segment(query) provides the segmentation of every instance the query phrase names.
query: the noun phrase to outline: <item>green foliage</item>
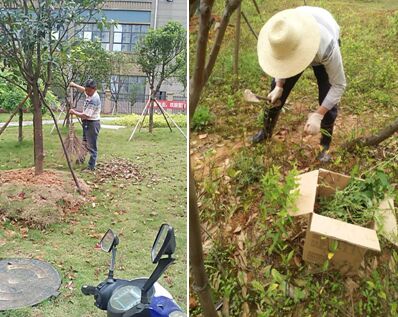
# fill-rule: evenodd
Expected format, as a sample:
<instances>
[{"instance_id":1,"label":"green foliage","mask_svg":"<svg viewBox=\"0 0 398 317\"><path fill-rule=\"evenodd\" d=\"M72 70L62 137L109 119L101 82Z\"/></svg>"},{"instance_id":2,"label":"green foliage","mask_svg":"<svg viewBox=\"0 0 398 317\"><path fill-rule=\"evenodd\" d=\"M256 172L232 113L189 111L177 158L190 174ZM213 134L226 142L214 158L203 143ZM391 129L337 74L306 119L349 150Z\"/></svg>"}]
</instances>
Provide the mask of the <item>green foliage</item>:
<instances>
[{"instance_id":1,"label":"green foliage","mask_svg":"<svg viewBox=\"0 0 398 317\"><path fill-rule=\"evenodd\" d=\"M287 234L288 226L293 221L289 213L295 209L295 202L298 197L297 185L296 181L297 171L294 169L288 173L282 183L282 175L279 168L273 165L268 172L261 178L261 183L263 194L263 198L260 206L262 219L264 222L270 214L275 216L275 220L272 227L266 229L264 239L272 242L268 248L267 253L270 254L275 251L280 252L284 250L286 246L284 242L284 238Z\"/></svg>"},{"instance_id":2,"label":"green foliage","mask_svg":"<svg viewBox=\"0 0 398 317\"><path fill-rule=\"evenodd\" d=\"M4 9L0 11L0 26L9 32L1 32L0 37L0 51L5 59L7 64L17 64L21 67L23 63L30 66L21 68L26 76L34 76L36 80L40 77L46 83L50 78L48 73L42 72L44 66L52 67L55 62L53 56L57 48L62 46L61 41L65 36L73 23L79 24L93 19L98 12L97 6L104 2L103 0L71 1L63 1L62 6L62 10L53 10L59 5L59 1L52 0L48 1L43 1L36 3L25 0L20 2L15 10L15 1L1 1L0 4ZM96 18L100 24L105 21L100 18ZM54 32L58 32L58 39L54 36Z\"/></svg>"},{"instance_id":3,"label":"green foliage","mask_svg":"<svg viewBox=\"0 0 398 317\"><path fill-rule=\"evenodd\" d=\"M389 27L387 31L387 34L391 40L396 41L396 39L398 35L398 11L396 11L392 16L388 17L389 25Z\"/></svg>"},{"instance_id":4,"label":"green foliage","mask_svg":"<svg viewBox=\"0 0 398 317\"><path fill-rule=\"evenodd\" d=\"M140 116L136 114L132 114L132 115L123 116L122 118L113 121L114 124L119 125L131 126L132 127L136 125L138 121L141 117ZM182 127L186 127L187 125L187 116L183 114L170 114L170 115L175 122L176 122L178 126ZM167 128L168 126L162 114L154 114L154 127L163 128ZM147 127L148 125L148 120L145 120L144 123L143 127ZM170 123L172 127L172 122L170 122Z\"/></svg>"},{"instance_id":5,"label":"green foliage","mask_svg":"<svg viewBox=\"0 0 398 317\"><path fill-rule=\"evenodd\" d=\"M54 70L55 86L57 86L61 89L61 93L66 97L70 81L82 83L89 79L94 79L99 83L108 81L109 78L112 71L111 54L103 49L100 42L82 41L76 41L78 42L67 43L63 45L61 50L57 52L55 57L56 61L56 66Z\"/></svg>"},{"instance_id":6,"label":"green foliage","mask_svg":"<svg viewBox=\"0 0 398 317\"><path fill-rule=\"evenodd\" d=\"M388 175L381 171L377 171L367 176L364 180L356 178L352 178L348 184L344 189L336 191L335 195L329 197L321 198L320 203L320 208L319 213L326 216L354 224L365 226L369 225L374 220L376 212L380 203L385 197L392 194L393 189L389 182Z\"/></svg>"},{"instance_id":7,"label":"green foliage","mask_svg":"<svg viewBox=\"0 0 398 317\"><path fill-rule=\"evenodd\" d=\"M287 214L287 210L292 210L293 207L298 194L295 190L298 186L296 182L295 178L298 174L296 170L290 171L288 175L284 178L284 182L282 184L283 176L280 171L280 167L272 166L268 172L262 177L261 182L263 192L264 196L262 204L262 209L264 218L269 214L273 214L282 213Z\"/></svg>"},{"instance_id":8,"label":"green foliage","mask_svg":"<svg viewBox=\"0 0 398 317\"><path fill-rule=\"evenodd\" d=\"M192 130L197 131L201 131L203 130L210 125L211 125L214 120L214 116L210 111L209 107L207 106L199 105L197 108L191 121L191 126Z\"/></svg>"},{"instance_id":9,"label":"green foliage","mask_svg":"<svg viewBox=\"0 0 398 317\"><path fill-rule=\"evenodd\" d=\"M137 96L138 98L144 89L144 85L143 85L136 83L132 85L130 89L131 91L130 95L129 96L129 100L131 104L131 106L135 106L134 105L137 101Z\"/></svg>"},{"instance_id":10,"label":"green foliage","mask_svg":"<svg viewBox=\"0 0 398 317\"><path fill-rule=\"evenodd\" d=\"M397 305L391 304L394 302L391 298L387 298L386 290L393 285L389 285L390 279L383 280L378 271L373 271L370 276L362 282L361 293L363 297L358 304L358 313L362 316L373 316L374 312L377 311L381 312L384 311L386 315L392 316L396 316L397 312Z\"/></svg>"},{"instance_id":11,"label":"green foliage","mask_svg":"<svg viewBox=\"0 0 398 317\"><path fill-rule=\"evenodd\" d=\"M148 79L150 87L154 89L154 94L156 94L164 80L177 76L181 76L181 72L186 74L186 59L187 55L186 48L186 30L179 22L171 21L162 27L155 30L151 29L137 44L135 48L135 61L138 65L143 73L145 73Z\"/></svg>"},{"instance_id":12,"label":"green foliage","mask_svg":"<svg viewBox=\"0 0 398 317\"><path fill-rule=\"evenodd\" d=\"M264 172L264 166L263 159L262 155L258 155L252 151L245 148L236 155L234 159L234 163L233 168L228 172L236 180L240 187L246 187L246 186L257 182L261 179Z\"/></svg>"},{"instance_id":13,"label":"green foliage","mask_svg":"<svg viewBox=\"0 0 398 317\"><path fill-rule=\"evenodd\" d=\"M26 97L27 93L21 89L14 85L10 84L7 80L0 76L0 108L8 112L13 112L20 103ZM50 89L46 96L46 101L54 107L59 107L59 100ZM16 81L22 85L23 79L11 72L7 71L5 72L0 72L0 75L11 79ZM31 110L31 102L29 98L25 103L22 109ZM42 113L46 113L46 109L42 108Z\"/></svg>"},{"instance_id":14,"label":"green foliage","mask_svg":"<svg viewBox=\"0 0 398 317\"><path fill-rule=\"evenodd\" d=\"M26 93L22 89L11 85L7 80L7 79L15 81L21 84L23 80L19 77L13 72L9 71L0 71L0 108L6 111L10 112L14 110L22 100L26 97ZM25 103L24 108L27 108L29 104L29 100Z\"/></svg>"}]
</instances>

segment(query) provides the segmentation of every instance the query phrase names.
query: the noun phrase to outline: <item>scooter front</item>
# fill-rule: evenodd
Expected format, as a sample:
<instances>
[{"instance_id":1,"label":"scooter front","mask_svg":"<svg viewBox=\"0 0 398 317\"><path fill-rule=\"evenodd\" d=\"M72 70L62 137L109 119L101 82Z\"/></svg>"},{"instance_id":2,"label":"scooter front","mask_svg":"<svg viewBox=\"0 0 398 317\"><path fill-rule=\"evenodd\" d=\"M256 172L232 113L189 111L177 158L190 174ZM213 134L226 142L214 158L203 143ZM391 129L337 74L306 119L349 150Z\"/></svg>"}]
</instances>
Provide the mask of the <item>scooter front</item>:
<instances>
[{"instance_id":1,"label":"scooter front","mask_svg":"<svg viewBox=\"0 0 398 317\"><path fill-rule=\"evenodd\" d=\"M143 316L152 317L164 317L169 316L174 317L187 316L176 303L170 293L157 282L157 281L167 268L175 259L171 257L175 251L175 237L173 228L167 224L163 224L160 228L151 250L151 254L152 262L157 265L155 269L149 278L140 278L132 280L128 280L114 279L113 275L116 256L116 249L120 239L109 229L100 242L101 249L107 252L112 252L112 258L108 275L108 278L97 286L82 286L82 292L86 295L93 295L95 300L95 304L99 309L106 310L108 317L139 317Z\"/></svg>"}]
</instances>

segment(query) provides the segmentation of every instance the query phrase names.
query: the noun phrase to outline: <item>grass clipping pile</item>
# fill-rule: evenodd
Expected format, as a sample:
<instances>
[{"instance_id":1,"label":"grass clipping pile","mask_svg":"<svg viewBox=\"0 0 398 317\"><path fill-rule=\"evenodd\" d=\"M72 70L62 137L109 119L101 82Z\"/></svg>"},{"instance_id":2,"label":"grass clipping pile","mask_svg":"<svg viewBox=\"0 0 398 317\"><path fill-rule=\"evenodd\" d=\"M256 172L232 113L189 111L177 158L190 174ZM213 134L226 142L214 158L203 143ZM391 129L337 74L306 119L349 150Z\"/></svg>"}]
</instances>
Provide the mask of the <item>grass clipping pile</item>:
<instances>
[{"instance_id":1,"label":"grass clipping pile","mask_svg":"<svg viewBox=\"0 0 398 317\"><path fill-rule=\"evenodd\" d=\"M80 206L86 202L87 198L82 196L77 193L75 185L69 174L70 173L52 170L47 170L40 175L35 176L33 168L4 171L0 171L0 217L4 220L17 221L31 228L43 229L52 224L62 222L67 214L77 212ZM79 183L82 189L88 194L89 188L83 181L79 179Z\"/></svg>"},{"instance_id":2,"label":"grass clipping pile","mask_svg":"<svg viewBox=\"0 0 398 317\"><path fill-rule=\"evenodd\" d=\"M393 192L393 188L389 182L389 176L382 171L376 171L368 175L363 179L352 178L346 187L341 190L337 190L334 196L328 197L324 197L319 200L318 213L331 218L338 219L353 224L368 227L375 221L375 214L381 201L387 197L391 196Z\"/></svg>"}]
</instances>

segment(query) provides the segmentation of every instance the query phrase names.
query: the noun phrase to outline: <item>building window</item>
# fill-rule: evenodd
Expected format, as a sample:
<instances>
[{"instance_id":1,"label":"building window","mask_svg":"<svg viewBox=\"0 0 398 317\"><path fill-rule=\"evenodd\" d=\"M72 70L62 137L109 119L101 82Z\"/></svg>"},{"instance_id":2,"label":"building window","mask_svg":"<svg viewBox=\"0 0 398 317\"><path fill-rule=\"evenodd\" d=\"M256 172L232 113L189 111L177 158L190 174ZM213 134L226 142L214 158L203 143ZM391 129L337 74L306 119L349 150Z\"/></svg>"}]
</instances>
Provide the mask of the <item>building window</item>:
<instances>
[{"instance_id":1,"label":"building window","mask_svg":"<svg viewBox=\"0 0 398 317\"><path fill-rule=\"evenodd\" d=\"M119 51L130 52L134 50L135 45L139 40L141 38L147 33L149 27L148 25L130 24L120 24L114 27L113 38L113 51Z\"/></svg>"},{"instance_id":2,"label":"building window","mask_svg":"<svg viewBox=\"0 0 398 317\"><path fill-rule=\"evenodd\" d=\"M113 95L118 95L120 100L128 100L134 91L136 94L136 99L144 101L145 99L145 93L146 77L142 76L132 76L116 75L111 76L111 84L110 88Z\"/></svg>"},{"instance_id":3,"label":"building window","mask_svg":"<svg viewBox=\"0 0 398 317\"><path fill-rule=\"evenodd\" d=\"M141 37L142 38L148 31L150 25L136 24L119 24L114 26L109 29L104 29L101 31L96 24L91 23L83 25L84 26L77 35L78 38L90 41L101 41L102 47L106 50L111 50L117 52L121 51L126 52L130 52L134 50L135 45Z\"/></svg>"},{"instance_id":4,"label":"building window","mask_svg":"<svg viewBox=\"0 0 398 317\"><path fill-rule=\"evenodd\" d=\"M159 91L156 96L156 99L161 100L166 100L166 91Z\"/></svg>"},{"instance_id":5,"label":"building window","mask_svg":"<svg viewBox=\"0 0 398 317\"><path fill-rule=\"evenodd\" d=\"M85 24L81 31L77 34L78 38L90 41L97 41L101 42L102 47L106 50L110 50L110 30L108 29L104 29L101 31L96 24L89 23L91 24Z\"/></svg>"}]
</instances>

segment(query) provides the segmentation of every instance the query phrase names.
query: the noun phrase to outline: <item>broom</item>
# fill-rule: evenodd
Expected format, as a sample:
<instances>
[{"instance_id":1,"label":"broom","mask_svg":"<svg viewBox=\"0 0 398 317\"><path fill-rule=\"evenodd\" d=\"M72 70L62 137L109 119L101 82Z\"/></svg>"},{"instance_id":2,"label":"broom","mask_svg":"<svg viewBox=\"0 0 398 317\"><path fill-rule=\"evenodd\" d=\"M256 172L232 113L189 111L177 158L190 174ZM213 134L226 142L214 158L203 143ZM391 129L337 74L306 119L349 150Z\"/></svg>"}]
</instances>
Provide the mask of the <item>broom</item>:
<instances>
[{"instance_id":1,"label":"broom","mask_svg":"<svg viewBox=\"0 0 398 317\"><path fill-rule=\"evenodd\" d=\"M73 121L73 116L74 115L70 114L70 122L68 130L68 134L67 136L64 140L65 147L68 154L72 161L79 162L81 162L84 158L87 152L87 147L86 145L76 134ZM70 96L71 101L71 105L73 108L73 94L72 90Z\"/></svg>"}]
</instances>

